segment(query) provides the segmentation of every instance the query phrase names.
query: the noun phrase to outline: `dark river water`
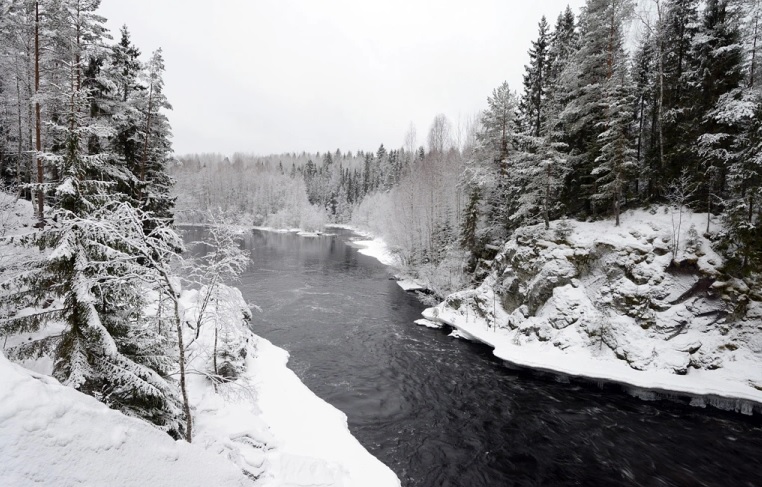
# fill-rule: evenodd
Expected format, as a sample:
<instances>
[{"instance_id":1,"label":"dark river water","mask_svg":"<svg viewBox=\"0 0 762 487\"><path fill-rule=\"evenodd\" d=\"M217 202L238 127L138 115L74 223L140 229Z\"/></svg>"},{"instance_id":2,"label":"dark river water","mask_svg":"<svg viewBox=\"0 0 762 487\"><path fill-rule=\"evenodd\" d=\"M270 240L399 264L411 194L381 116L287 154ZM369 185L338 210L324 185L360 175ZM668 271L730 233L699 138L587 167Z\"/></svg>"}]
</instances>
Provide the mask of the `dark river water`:
<instances>
[{"instance_id":1,"label":"dark river water","mask_svg":"<svg viewBox=\"0 0 762 487\"><path fill-rule=\"evenodd\" d=\"M762 420L711 409L699 409L668 401L646 402L629 396L616 387L566 383L555 378L507 368L484 346L450 338L446 331L424 328L413 324L425 307L390 280L390 269L345 244L350 232L340 231L338 237L304 238L299 236L255 231L245 236L245 245L253 257L251 267L238 284L247 300L262 307L263 313L254 313L253 330L291 353L289 365L313 392L346 413L352 434L375 456L392 468L406 486L762 486ZM204 230L193 230L195 239Z\"/></svg>"}]
</instances>

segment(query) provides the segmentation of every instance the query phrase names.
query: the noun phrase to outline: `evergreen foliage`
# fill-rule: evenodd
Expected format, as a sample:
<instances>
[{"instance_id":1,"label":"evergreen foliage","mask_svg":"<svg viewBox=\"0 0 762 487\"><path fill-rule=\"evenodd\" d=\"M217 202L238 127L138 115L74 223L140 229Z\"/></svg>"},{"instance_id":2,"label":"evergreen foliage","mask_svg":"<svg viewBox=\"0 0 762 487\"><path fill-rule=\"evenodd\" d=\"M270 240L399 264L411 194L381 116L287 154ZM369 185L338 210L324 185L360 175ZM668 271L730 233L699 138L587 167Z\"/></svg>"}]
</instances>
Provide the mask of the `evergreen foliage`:
<instances>
[{"instance_id":1,"label":"evergreen foliage","mask_svg":"<svg viewBox=\"0 0 762 487\"><path fill-rule=\"evenodd\" d=\"M163 111L170 108L162 91L163 62L157 53L145 67L139 62L140 51L131 43L126 26L117 45L107 46L110 37L98 12L99 0L16 0L0 3L0 25L12 27L0 37L0 59L14 59L13 79L0 75L0 97L15 83L16 123L13 138L18 142L14 172L4 174L19 187L18 195L31 198L36 192L46 204L36 230L13 242L42 252L32 260L3 269L0 299L0 337L32 332L41 338L27 341L6 352L17 360L50 354L54 361L53 375L59 380L127 414L150 421L176 438L190 439L190 416L173 377L184 353L165 318L147 313L151 298L168 294L167 271L170 259L183 245L169 225L172 215L171 180L164 169L170 155L169 126ZM64 326L58 335L45 334L43 328L52 323ZM32 178L32 165L39 163L41 182ZM6 112L0 115L0 128L11 127ZM26 68L36 64L41 68L36 80ZM24 115L23 105L41 108ZM27 47L39 43L39 54ZM24 162L21 155L34 153Z\"/></svg>"}]
</instances>

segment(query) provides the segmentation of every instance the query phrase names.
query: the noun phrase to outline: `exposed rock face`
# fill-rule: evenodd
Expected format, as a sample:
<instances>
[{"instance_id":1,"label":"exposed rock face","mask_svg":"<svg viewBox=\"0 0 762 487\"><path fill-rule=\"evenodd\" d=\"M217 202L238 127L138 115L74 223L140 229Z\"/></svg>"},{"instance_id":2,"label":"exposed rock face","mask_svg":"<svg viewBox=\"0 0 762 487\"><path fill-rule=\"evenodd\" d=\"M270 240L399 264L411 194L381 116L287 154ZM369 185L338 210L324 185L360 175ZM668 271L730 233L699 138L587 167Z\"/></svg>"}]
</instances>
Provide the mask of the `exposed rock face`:
<instances>
[{"instance_id":1,"label":"exposed rock face","mask_svg":"<svg viewBox=\"0 0 762 487\"><path fill-rule=\"evenodd\" d=\"M637 370L668 370L676 374L687 374L690 368L715 370L740 353L759 353L762 323L762 298L741 282L724 279L720 271L722 260L711 248L708 241L701 237L672 253L674 228L663 212L657 215L640 212L625 218L622 227L615 228L608 222L557 224L547 231L541 226L521 228L505 245L494 261L492 273L478 289L452 294L444 305L465 315L480 316L507 333L514 333L514 343L539 340L560 348L583 347L592 354L613 355Z\"/></svg>"}]
</instances>

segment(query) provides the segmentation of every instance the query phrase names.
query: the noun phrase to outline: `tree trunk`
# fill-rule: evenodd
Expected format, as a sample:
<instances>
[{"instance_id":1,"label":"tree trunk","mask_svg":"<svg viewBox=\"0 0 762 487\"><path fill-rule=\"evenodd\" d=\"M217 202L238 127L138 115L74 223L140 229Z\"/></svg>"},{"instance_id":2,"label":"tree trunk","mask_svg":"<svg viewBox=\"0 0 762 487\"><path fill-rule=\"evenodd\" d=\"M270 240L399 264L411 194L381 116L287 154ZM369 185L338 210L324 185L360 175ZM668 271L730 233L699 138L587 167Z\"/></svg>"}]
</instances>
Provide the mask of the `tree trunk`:
<instances>
[{"instance_id":1,"label":"tree trunk","mask_svg":"<svg viewBox=\"0 0 762 487\"><path fill-rule=\"evenodd\" d=\"M754 87L755 77L756 52L757 48L758 36L758 29L759 13L756 13L754 22L753 39L752 55L751 59L750 72L749 87L752 88Z\"/></svg>"},{"instance_id":2,"label":"tree trunk","mask_svg":"<svg viewBox=\"0 0 762 487\"><path fill-rule=\"evenodd\" d=\"M22 195L22 187L23 183L22 176L22 163L23 143L22 110L21 96L20 79L20 73L18 63L18 56L17 54L15 63L16 71L17 105L18 125L18 141L16 165L17 195L17 199L20 199Z\"/></svg>"},{"instance_id":3,"label":"tree trunk","mask_svg":"<svg viewBox=\"0 0 762 487\"><path fill-rule=\"evenodd\" d=\"M44 193L43 189L44 177L44 170L41 155L42 150L41 139L41 109L39 100L40 74L39 66L40 62L39 33L39 0L35 1L35 67L35 116L36 152L35 156L37 168L37 211L38 221L37 226L42 229L45 225L44 214Z\"/></svg>"},{"instance_id":4,"label":"tree trunk","mask_svg":"<svg viewBox=\"0 0 762 487\"><path fill-rule=\"evenodd\" d=\"M213 358L213 368L215 377L213 381L213 385L215 393L217 392L217 382L219 375L217 361L218 332L218 328L215 323L214 335Z\"/></svg>"},{"instance_id":5,"label":"tree trunk","mask_svg":"<svg viewBox=\"0 0 762 487\"><path fill-rule=\"evenodd\" d=\"M659 90L658 113L659 154L659 161L658 174L663 174L664 162L664 151L663 128L663 111L664 89L664 68L663 64L664 50L664 45L663 38L660 34L659 45ZM662 16L661 3L657 2L657 11L659 18L660 28L663 23Z\"/></svg>"},{"instance_id":6,"label":"tree trunk","mask_svg":"<svg viewBox=\"0 0 762 487\"><path fill-rule=\"evenodd\" d=\"M149 88L148 107L146 130L143 153L142 155L140 167L140 179L141 183L145 182L145 171L147 160L147 156L149 144L152 115L153 81L152 81ZM143 188L141 187L138 193L140 199L142 199L142 194Z\"/></svg>"},{"instance_id":7,"label":"tree trunk","mask_svg":"<svg viewBox=\"0 0 762 487\"><path fill-rule=\"evenodd\" d=\"M549 203L550 193L551 177L550 164L548 164L546 168L546 182L545 186L544 209L543 214L544 218L545 228L547 231L549 228Z\"/></svg>"},{"instance_id":8,"label":"tree trunk","mask_svg":"<svg viewBox=\"0 0 762 487\"><path fill-rule=\"evenodd\" d=\"M185 355L183 339L182 321L180 316L179 301L179 296L174 294L172 297L174 303L175 321L178 341L180 376L180 385L183 401L183 409L186 421L186 441L192 443L192 419L187 391L186 384L185 359ZM170 292L175 293L172 289Z\"/></svg>"}]
</instances>

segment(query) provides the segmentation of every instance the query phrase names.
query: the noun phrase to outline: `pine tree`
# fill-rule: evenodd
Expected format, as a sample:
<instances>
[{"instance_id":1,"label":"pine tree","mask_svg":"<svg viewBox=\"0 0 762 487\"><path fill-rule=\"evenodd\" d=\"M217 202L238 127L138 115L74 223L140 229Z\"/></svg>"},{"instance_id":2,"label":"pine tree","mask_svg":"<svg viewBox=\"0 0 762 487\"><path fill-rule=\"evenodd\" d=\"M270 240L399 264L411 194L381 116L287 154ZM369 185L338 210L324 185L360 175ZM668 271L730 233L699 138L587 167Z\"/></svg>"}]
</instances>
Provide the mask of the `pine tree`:
<instances>
[{"instance_id":1,"label":"pine tree","mask_svg":"<svg viewBox=\"0 0 762 487\"><path fill-rule=\"evenodd\" d=\"M605 205L612 202L615 216L615 224L619 227L621 209L626 195L628 183L633 177L636 167L636 153L632 146L631 125L633 118L632 110L634 88L631 83L625 57L620 55L617 60L612 60L611 75L606 82L602 103L605 114L605 120L602 124L604 131L598 136L601 144L600 154L596 159L596 166L591 175L596 178L595 189L592 199L595 203Z\"/></svg>"},{"instance_id":2,"label":"pine tree","mask_svg":"<svg viewBox=\"0 0 762 487\"><path fill-rule=\"evenodd\" d=\"M731 148L733 157L728 161L728 196L725 200L725 210L723 215L726 231L724 237L725 255L730 258L729 268L739 274L748 274L754 272L762 265L762 88L757 70L760 29L761 4L757 1L746 4L743 38L744 42L744 79L740 87L723 96L712 114L727 125L731 125L735 132Z\"/></svg>"},{"instance_id":3,"label":"pine tree","mask_svg":"<svg viewBox=\"0 0 762 487\"><path fill-rule=\"evenodd\" d=\"M481 197L480 190L476 187L470 191L468 203L465 209L461 231L460 242L461 247L473 254L476 252L477 244L477 230L479 219L479 208Z\"/></svg>"},{"instance_id":4,"label":"pine tree","mask_svg":"<svg viewBox=\"0 0 762 487\"><path fill-rule=\"evenodd\" d=\"M549 26L544 15L538 25L539 34L537 40L533 41L529 50L530 64L526 66L523 80L524 90L519 106L521 127L523 132L536 137L540 135L541 128L544 124L545 109L544 105L547 97L549 78L550 80L549 45L550 39Z\"/></svg>"},{"instance_id":5,"label":"pine tree","mask_svg":"<svg viewBox=\"0 0 762 487\"><path fill-rule=\"evenodd\" d=\"M730 0L708 0L703 15L700 42L694 43L695 57L698 63L699 83L701 98L696 100L695 109L697 113L700 132L696 154L701 162L698 172L700 176L697 195L705 204L705 211L712 213L721 208L722 200L727 197L726 188L728 167L733 164L738 155L735 149L740 131L740 114L735 109L742 98L743 61L739 27L740 23L739 12Z\"/></svg>"},{"instance_id":6,"label":"pine tree","mask_svg":"<svg viewBox=\"0 0 762 487\"><path fill-rule=\"evenodd\" d=\"M576 18L570 7L567 6L566 10L559 16L549 42L547 63L548 67L546 88L547 92L544 107L544 120L553 120L556 126L560 123L558 116L568 101L568 93L561 88L562 76L573 56L579 48L579 37L576 27Z\"/></svg>"},{"instance_id":7,"label":"pine tree","mask_svg":"<svg viewBox=\"0 0 762 487\"><path fill-rule=\"evenodd\" d=\"M592 173L598 165L597 159L605 142L600 136L606 129L606 106L610 104L604 101L607 83L613 75L613 67L623 56L623 32L624 22L629 19L633 11L632 0L588 0L580 20L580 48L562 76L559 89L569 94L569 101L561 114L561 122L566 132L566 141L569 145L571 169L565 187L565 204L574 213L585 215L595 214L596 208L592 199L596 192L596 176Z\"/></svg>"},{"instance_id":8,"label":"pine tree","mask_svg":"<svg viewBox=\"0 0 762 487\"><path fill-rule=\"evenodd\" d=\"M571 9L568 5L564 12L558 16L548 47L548 86L552 88L556 86L562 74L566 69L572 57L579 48L579 35L576 28L576 17Z\"/></svg>"},{"instance_id":9,"label":"pine tree","mask_svg":"<svg viewBox=\"0 0 762 487\"><path fill-rule=\"evenodd\" d=\"M655 56L654 40L648 29L641 39L633 60L632 75L634 86L634 102L633 106L635 123L634 136L636 143L636 150L635 161L639 170L640 178L636 179L637 191L646 200L655 198L658 194L656 188L659 179L662 175L659 156L651 157L648 151L649 147L658 142L658 137L649 131L656 126L659 107L659 90L657 78L659 76ZM643 188L638 184L642 181L646 182Z\"/></svg>"},{"instance_id":10,"label":"pine tree","mask_svg":"<svg viewBox=\"0 0 762 487\"><path fill-rule=\"evenodd\" d=\"M510 227L509 217L512 213L509 188L509 177L510 151L516 138L518 107L516 96L505 81L501 86L493 90L492 96L488 97L488 108L484 111L481 121L481 130L477 136L479 146L478 157L486 166L486 170L493 175L485 189L487 203L490 208L487 216L488 224L492 227L491 238L499 239L505 236L507 231Z\"/></svg>"},{"instance_id":11,"label":"pine tree","mask_svg":"<svg viewBox=\"0 0 762 487\"><path fill-rule=\"evenodd\" d=\"M140 163L143 147L141 134L145 119L140 102L145 87L139 82L143 67L139 60L140 50L132 44L127 26L123 26L120 32L120 41L111 48L110 60L105 69L106 75L113 84L112 100L113 106L111 120L114 132L111 142L110 149L115 161L115 166L121 169L128 177L119 178L121 182L116 189L136 205L140 200L140 182L138 176L140 172Z\"/></svg>"},{"instance_id":12,"label":"pine tree","mask_svg":"<svg viewBox=\"0 0 762 487\"><path fill-rule=\"evenodd\" d=\"M662 105L660 117L655 111L649 156L654 162L651 166L656 166L654 171L661 181L671 181L679 178L684 169L695 175L699 172L695 164L694 146L698 131L698 123L696 106L701 95L697 88L699 71L693 46L700 26L698 14L698 0L667 0L664 14L657 33L659 46L656 56L661 55L662 78L658 87ZM664 193L664 188L656 188L652 191L660 195ZM662 131L662 140L658 140L658 130Z\"/></svg>"},{"instance_id":13,"label":"pine tree","mask_svg":"<svg viewBox=\"0 0 762 487\"><path fill-rule=\"evenodd\" d=\"M140 159L138 178L139 182L138 193L142 209L155 217L148 223L150 231L160 221L171 222L174 199L171 195L172 180L166 172L166 167L171 158L171 129L164 111L172 109L163 92L164 84L163 80L164 64L161 48L153 53L144 73L147 89L142 91L143 99L139 105L145 115L145 125L143 130L142 151Z\"/></svg>"},{"instance_id":14,"label":"pine tree","mask_svg":"<svg viewBox=\"0 0 762 487\"><path fill-rule=\"evenodd\" d=\"M162 254L154 243L149 250L135 250L147 240L144 231L145 216L112 191L120 183L126 174L114 166L112 155L104 151L112 132L107 123L107 105L101 105L105 91L99 80L105 33L102 18L96 14L98 1L70 0L46 3L50 48L46 52L56 60L57 71L47 71L50 92L45 101L53 117L48 122L53 142L46 157L49 166L56 170L52 185L50 218L39 231L23 239L25 244L37 246L45 252L36 265L21 269L2 284L1 308L10 313L0 326L1 335L38 330L52 319L67 325L60 335L22 344L14 353L17 357L49 352L54 356L54 376L63 383L94 396L114 408L152 422L176 437L182 437L189 427L181 409L179 396L169 376L174 370L177 358L168 351L171 341L161 326L145 314L147 285L156 281L146 263ZM36 308L35 314L16 313L25 306ZM166 239L163 244L182 245L176 237Z\"/></svg>"}]
</instances>

